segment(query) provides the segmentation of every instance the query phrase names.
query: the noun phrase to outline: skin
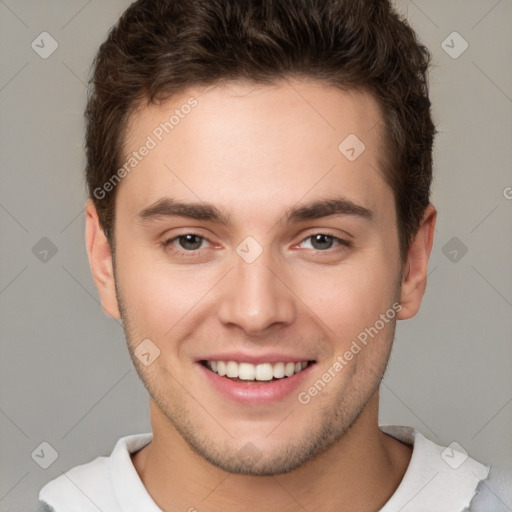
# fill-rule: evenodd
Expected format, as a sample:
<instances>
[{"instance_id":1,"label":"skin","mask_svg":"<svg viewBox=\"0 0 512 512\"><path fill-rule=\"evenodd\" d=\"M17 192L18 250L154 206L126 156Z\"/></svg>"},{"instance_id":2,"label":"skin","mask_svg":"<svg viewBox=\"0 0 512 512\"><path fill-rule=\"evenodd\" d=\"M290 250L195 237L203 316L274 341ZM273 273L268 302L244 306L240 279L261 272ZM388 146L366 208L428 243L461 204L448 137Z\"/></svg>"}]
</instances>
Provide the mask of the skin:
<instances>
[{"instance_id":1,"label":"skin","mask_svg":"<svg viewBox=\"0 0 512 512\"><path fill-rule=\"evenodd\" d=\"M382 117L376 101L365 92L347 92L312 81L283 81L271 87L240 82L190 90L159 105L141 107L130 119L125 142L126 154L140 147L155 128L193 95L199 103L119 184L116 197L115 264L92 202L87 203L87 247L92 271L106 314L122 319L132 360L149 393L153 442L131 457L138 474L157 505L165 511L271 511L322 510L374 511L385 505L398 486L409 464L412 448L378 430L379 387L392 347L396 319L391 321L306 405L299 403L296 391L276 403L249 407L231 402L211 387L197 367L198 356L229 351L297 353L317 362L298 391L308 390L349 347L352 341L398 301L402 305L397 319L410 319L418 310L425 289L428 260L432 245L437 211L430 204L404 262L400 262L398 232L393 193L380 174ZM139 213L165 196L184 202L209 202L231 218L231 225L171 215L142 220ZM294 223L279 221L289 208L339 196L372 211L372 219L350 214L325 216ZM367 149L352 163L337 148L349 134L356 134ZM160 349L160 356L147 367L133 353L135 346L148 337ZM235 250L248 235L254 238L264 251L253 263L246 263ZM205 239L195 251L177 236L191 232ZM330 238L320 246L310 237L324 233L351 242L350 248ZM251 442L259 456L241 460L238 452Z\"/></svg>"}]
</instances>

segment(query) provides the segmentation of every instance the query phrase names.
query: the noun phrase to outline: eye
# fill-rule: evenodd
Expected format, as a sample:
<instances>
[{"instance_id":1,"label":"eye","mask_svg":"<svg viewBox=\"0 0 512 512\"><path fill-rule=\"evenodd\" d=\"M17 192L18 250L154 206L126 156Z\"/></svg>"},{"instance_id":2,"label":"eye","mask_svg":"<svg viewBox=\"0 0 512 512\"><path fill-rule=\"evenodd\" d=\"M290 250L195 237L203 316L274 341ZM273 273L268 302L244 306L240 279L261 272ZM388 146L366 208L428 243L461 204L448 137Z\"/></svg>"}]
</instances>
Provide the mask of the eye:
<instances>
[{"instance_id":1,"label":"eye","mask_svg":"<svg viewBox=\"0 0 512 512\"><path fill-rule=\"evenodd\" d=\"M305 243L306 241L310 241L310 248L320 251L325 251L331 249L332 247L341 245L346 246L352 245L348 241L327 233L316 233L318 234L311 235L304 239L301 243Z\"/></svg>"},{"instance_id":2,"label":"eye","mask_svg":"<svg viewBox=\"0 0 512 512\"><path fill-rule=\"evenodd\" d=\"M166 247L173 245L177 252L191 252L196 251L202 247L203 242L207 240L203 237L193 233L187 233L166 241L165 244ZM176 247L176 243L178 244ZM179 250L182 249L182 251Z\"/></svg>"}]
</instances>

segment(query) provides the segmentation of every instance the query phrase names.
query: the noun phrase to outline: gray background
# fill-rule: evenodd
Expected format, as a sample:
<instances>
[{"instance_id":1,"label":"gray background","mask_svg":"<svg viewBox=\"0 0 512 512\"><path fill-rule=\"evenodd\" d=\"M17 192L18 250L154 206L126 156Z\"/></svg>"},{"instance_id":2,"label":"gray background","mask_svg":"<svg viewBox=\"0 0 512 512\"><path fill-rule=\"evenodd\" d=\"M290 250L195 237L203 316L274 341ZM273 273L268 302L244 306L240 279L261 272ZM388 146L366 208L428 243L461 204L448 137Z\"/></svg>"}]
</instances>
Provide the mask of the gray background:
<instances>
[{"instance_id":1,"label":"gray background","mask_svg":"<svg viewBox=\"0 0 512 512\"><path fill-rule=\"evenodd\" d=\"M128 356L120 324L103 315L89 270L84 244L83 113L89 65L106 32L130 2L123 0L62 0L44 1L0 0L0 37L2 53L0 84L1 243L0 304L1 311L0 476L0 511L35 510L38 491L44 484L74 466L110 453L119 436L150 431L147 397ZM413 425L438 444L460 443L478 461L497 466L512 466L512 187L512 107L512 0L403 0L397 4L434 55L430 82L434 116L439 132L436 143L433 201L440 213L431 261L429 283L421 312L412 320L399 323L396 342L382 390L381 424ZM44 60L30 45L45 30L59 43L56 51ZM41 468L36 454L45 440L58 452L58 457L48 469ZM454 59L441 46L454 53L462 50L462 39L446 38L455 30L470 44L466 52ZM44 52L51 47L46 38Z\"/></svg>"}]
</instances>

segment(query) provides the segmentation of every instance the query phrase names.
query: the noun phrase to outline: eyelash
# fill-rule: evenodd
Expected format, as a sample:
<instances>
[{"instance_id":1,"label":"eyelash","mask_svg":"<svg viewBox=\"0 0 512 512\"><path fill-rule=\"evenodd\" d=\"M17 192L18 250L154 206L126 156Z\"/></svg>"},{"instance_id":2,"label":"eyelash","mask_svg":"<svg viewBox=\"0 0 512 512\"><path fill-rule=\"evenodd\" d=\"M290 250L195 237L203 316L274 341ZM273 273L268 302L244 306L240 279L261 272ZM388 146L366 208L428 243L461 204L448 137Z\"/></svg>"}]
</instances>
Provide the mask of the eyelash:
<instances>
[{"instance_id":1,"label":"eyelash","mask_svg":"<svg viewBox=\"0 0 512 512\"><path fill-rule=\"evenodd\" d=\"M319 235L327 236L333 239L338 244L333 247L325 250L313 249L316 253L326 253L326 254L339 252L344 249L352 247L352 243L329 232L318 232L309 235L300 241L301 244L307 240ZM162 245L165 250L168 250L171 245L182 237L189 235L193 235L199 238L203 241L209 241L206 237L202 236L197 233L192 232L188 232L176 236L163 242ZM201 253L202 249L190 250L186 250L174 248L173 251L174 255L189 257L198 257Z\"/></svg>"}]
</instances>

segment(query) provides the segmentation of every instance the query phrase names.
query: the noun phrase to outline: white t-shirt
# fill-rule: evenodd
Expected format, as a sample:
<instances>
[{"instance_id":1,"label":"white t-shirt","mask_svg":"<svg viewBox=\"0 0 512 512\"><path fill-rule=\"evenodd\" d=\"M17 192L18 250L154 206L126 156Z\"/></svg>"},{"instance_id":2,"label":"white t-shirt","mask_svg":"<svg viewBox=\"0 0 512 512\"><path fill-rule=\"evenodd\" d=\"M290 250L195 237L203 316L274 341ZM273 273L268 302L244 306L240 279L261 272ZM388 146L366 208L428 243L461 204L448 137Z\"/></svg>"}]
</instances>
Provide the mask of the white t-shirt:
<instances>
[{"instance_id":1,"label":"white t-shirt","mask_svg":"<svg viewBox=\"0 0 512 512\"><path fill-rule=\"evenodd\" d=\"M413 446L412 458L400 485L387 503L379 512L495 512L501 510L490 504L496 496L483 481L489 476L490 468L478 462L460 451L440 446L427 439L416 429L403 426L379 426L380 430L405 443ZM39 493L39 499L44 510L56 512L150 512L163 512L154 502L144 486L131 460L130 454L142 448L152 440L152 432L120 438L109 457L99 457L88 463L77 466L46 484ZM472 500L479 501L479 508L474 508ZM507 507L502 510L512 510Z\"/></svg>"}]
</instances>

